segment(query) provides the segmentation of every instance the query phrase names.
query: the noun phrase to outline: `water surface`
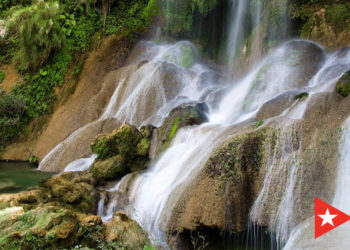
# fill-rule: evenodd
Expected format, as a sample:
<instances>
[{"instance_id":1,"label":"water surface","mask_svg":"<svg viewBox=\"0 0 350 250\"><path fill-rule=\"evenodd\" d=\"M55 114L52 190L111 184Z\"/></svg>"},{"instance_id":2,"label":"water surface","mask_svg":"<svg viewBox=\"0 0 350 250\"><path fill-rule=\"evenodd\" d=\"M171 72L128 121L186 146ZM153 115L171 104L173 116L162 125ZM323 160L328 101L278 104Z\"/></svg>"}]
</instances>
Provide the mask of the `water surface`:
<instances>
[{"instance_id":1,"label":"water surface","mask_svg":"<svg viewBox=\"0 0 350 250\"><path fill-rule=\"evenodd\" d=\"M34 168L27 162L4 162L0 161L0 194L7 193L14 193L33 188L37 186L40 181L51 176L51 174L46 173L38 171Z\"/></svg>"}]
</instances>

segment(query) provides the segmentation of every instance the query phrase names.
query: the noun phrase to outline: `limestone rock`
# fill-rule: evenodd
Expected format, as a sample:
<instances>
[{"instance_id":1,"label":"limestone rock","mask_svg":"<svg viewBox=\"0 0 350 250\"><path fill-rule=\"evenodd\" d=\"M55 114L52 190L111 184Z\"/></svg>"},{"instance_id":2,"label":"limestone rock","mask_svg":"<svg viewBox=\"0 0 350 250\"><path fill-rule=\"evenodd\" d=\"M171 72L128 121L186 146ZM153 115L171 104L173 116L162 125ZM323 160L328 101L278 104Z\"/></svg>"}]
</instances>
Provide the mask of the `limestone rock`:
<instances>
[{"instance_id":1,"label":"limestone rock","mask_svg":"<svg viewBox=\"0 0 350 250\"><path fill-rule=\"evenodd\" d=\"M120 155L117 155L104 160L97 160L93 165L91 170L93 175L99 182L107 180L112 180L117 179L122 177L126 170L126 166L125 161Z\"/></svg>"},{"instance_id":2,"label":"limestone rock","mask_svg":"<svg viewBox=\"0 0 350 250\"><path fill-rule=\"evenodd\" d=\"M106 229L105 233L106 241L110 243L119 242L128 249L143 249L144 246L150 244L146 232L139 226L137 222L128 217L125 213L121 212L117 212L113 217L113 221L106 223Z\"/></svg>"}]
</instances>

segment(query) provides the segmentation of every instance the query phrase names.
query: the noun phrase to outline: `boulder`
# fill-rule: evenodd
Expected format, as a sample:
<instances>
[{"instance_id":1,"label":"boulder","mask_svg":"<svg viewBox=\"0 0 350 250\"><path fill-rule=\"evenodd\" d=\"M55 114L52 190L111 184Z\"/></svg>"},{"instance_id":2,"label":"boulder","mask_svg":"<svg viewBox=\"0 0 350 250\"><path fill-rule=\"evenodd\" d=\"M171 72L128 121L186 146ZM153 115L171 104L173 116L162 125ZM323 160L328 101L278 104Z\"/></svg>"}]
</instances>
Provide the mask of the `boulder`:
<instances>
[{"instance_id":1,"label":"boulder","mask_svg":"<svg viewBox=\"0 0 350 250\"><path fill-rule=\"evenodd\" d=\"M86 182L74 180L65 175L62 176L55 176L43 181L39 185L40 193L40 197L43 202L53 202L71 209L84 212L89 212L93 213L96 209L96 203L98 196L97 192L92 185Z\"/></svg>"},{"instance_id":2,"label":"boulder","mask_svg":"<svg viewBox=\"0 0 350 250\"><path fill-rule=\"evenodd\" d=\"M150 126L143 127L140 132L136 127L127 124L123 124L119 129L107 134L101 134L96 137L91 144L91 148L94 153L98 155L97 159L95 161L91 170L94 177L101 183L108 180L114 180L120 178L126 173L138 171L145 169L147 165L150 147L150 142L153 128Z\"/></svg>"},{"instance_id":3,"label":"boulder","mask_svg":"<svg viewBox=\"0 0 350 250\"><path fill-rule=\"evenodd\" d=\"M91 170L93 175L97 180L99 182L101 182L107 180L112 180L120 178L125 174L126 170L126 166L125 161L123 157L119 155L117 155L104 160L99 160L95 161L93 165Z\"/></svg>"},{"instance_id":4,"label":"boulder","mask_svg":"<svg viewBox=\"0 0 350 250\"><path fill-rule=\"evenodd\" d=\"M125 213L121 212L117 212L114 216L112 221L105 224L106 230L105 228L105 233L106 241L112 244L116 242L121 243L127 249L143 249L143 247L150 244L147 234L138 224L137 222L128 217Z\"/></svg>"}]
</instances>

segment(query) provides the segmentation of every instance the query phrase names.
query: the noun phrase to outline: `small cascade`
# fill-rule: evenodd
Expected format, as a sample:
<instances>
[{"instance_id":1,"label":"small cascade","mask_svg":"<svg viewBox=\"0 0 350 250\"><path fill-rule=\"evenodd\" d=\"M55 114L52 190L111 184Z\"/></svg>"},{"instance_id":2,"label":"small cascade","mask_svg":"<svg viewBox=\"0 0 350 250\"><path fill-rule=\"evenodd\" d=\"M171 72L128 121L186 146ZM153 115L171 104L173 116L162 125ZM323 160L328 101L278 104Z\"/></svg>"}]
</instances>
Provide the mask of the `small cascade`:
<instances>
[{"instance_id":1,"label":"small cascade","mask_svg":"<svg viewBox=\"0 0 350 250\"><path fill-rule=\"evenodd\" d=\"M249 35L252 43L250 54L262 54L288 37L287 0L258 1L230 0L230 23L225 54L229 63L224 72L214 69L201 62L195 46L187 41L159 44L149 41L140 42L138 49L141 53L135 56L134 60L118 71L112 72L108 79L114 81L115 88L98 119L78 129L46 155L39 167L42 170L52 169L68 171L84 171L89 169L96 158L89 150L88 146L83 149L80 145L89 140L99 133L110 131L125 122L140 128L145 125L161 126L170 111L182 104L193 102L204 102L209 106L208 122L199 126L186 127L179 129L166 151L151 163L147 170L132 176L132 181L126 177L119 181L114 188L102 191L98 207L98 214L104 222L111 220L115 211L123 209L148 232L152 242L156 247L168 248L166 240L169 220L180 196L198 176L212 153L233 131L234 126L245 124L254 125L260 114L264 122L272 117L280 119L276 141L268 144L265 150L267 157L264 167L263 186L253 206L250 216L252 226L245 237L254 241L261 236L262 228L254 225L265 225L272 233L270 239L278 239L271 244L279 248L293 246L301 231L309 229L304 223L300 229L297 225L295 210L301 200L301 192L304 168L302 156L302 149L305 143L302 139L302 122L312 96L326 92L333 91L335 83L345 71L350 70L350 51L342 51L327 55L319 45L309 41L292 40L283 44L271 52L263 59L256 61L244 77L232 79L232 67L241 53ZM350 121L347 121L344 131L344 139L337 190L334 202L339 208L349 212L350 206L344 197L349 189L349 171L346 167L350 137ZM182 9L178 0L162 1L165 5L165 22L169 25L172 20L166 18L173 6L177 9ZM277 23L270 24L264 19L276 9ZM297 100L296 95L301 93L310 95L308 99ZM272 105L277 100L284 105ZM268 48L261 44L267 40ZM263 33L268 35L262 38ZM253 244L248 242L249 247Z\"/></svg>"},{"instance_id":2,"label":"small cascade","mask_svg":"<svg viewBox=\"0 0 350 250\"><path fill-rule=\"evenodd\" d=\"M236 50L241 47L244 41L245 37L244 33L246 24L246 16L248 9L249 5L249 1L243 0L230 0L230 11L229 20L231 20L228 40L226 47L226 51L228 52L228 64L232 64L235 58L237 52Z\"/></svg>"},{"instance_id":3,"label":"small cascade","mask_svg":"<svg viewBox=\"0 0 350 250\"><path fill-rule=\"evenodd\" d=\"M64 170L64 172L76 172L85 171L89 169L91 169L90 168L97 157L97 155L93 154L91 157L87 158L82 158L72 162L69 164L67 166Z\"/></svg>"},{"instance_id":4,"label":"small cascade","mask_svg":"<svg viewBox=\"0 0 350 250\"><path fill-rule=\"evenodd\" d=\"M314 219L313 217L295 227L284 249L286 250L293 249L302 249L306 248L314 250L322 249L348 249L348 242L343 239L347 239L350 232L350 227L348 223L346 223L331 231L317 239L314 239ZM350 204L348 194L350 191L350 170L349 166L350 152L350 117L345 122L342 128L342 138L339 147L340 156L338 166L338 175L336 185L336 189L333 201L331 205L344 212L350 215Z\"/></svg>"},{"instance_id":5,"label":"small cascade","mask_svg":"<svg viewBox=\"0 0 350 250\"><path fill-rule=\"evenodd\" d=\"M269 225L269 229L274 232L280 247L287 240L290 232L294 226L293 220L294 216L293 212L296 200L300 198L298 195L300 187L297 181L302 179L302 165L300 161L300 153L302 141L300 137L299 128L287 124L282 129L278 137L279 138L275 145L269 144L266 150L269 156L266 163L266 173L263 187L253 206L250 216L252 221L261 225Z\"/></svg>"},{"instance_id":6,"label":"small cascade","mask_svg":"<svg viewBox=\"0 0 350 250\"><path fill-rule=\"evenodd\" d=\"M111 131L119 125L126 122L137 127L150 124L156 126L160 126L171 110L176 107L182 104L192 102L210 102L209 98L213 98L210 94L214 93L224 87L220 84L213 84L219 76L214 71L202 64L197 63L196 51L193 45L189 42L184 41L173 44L168 44L158 45L152 42L143 42L139 45L144 52L138 58L133 64L122 69L121 75L114 92L102 115L97 120L82 127L75 131L46 155L39 166L40 170L49 170L58 172L69 165L69 169L80 169L83 164L86 160L79 158L89 158L90 150L87 145L83 151L80 144L89 145L93 136L104 131ZM88 139L87 143L83 143Z\"/></svg>"}]
</instances>

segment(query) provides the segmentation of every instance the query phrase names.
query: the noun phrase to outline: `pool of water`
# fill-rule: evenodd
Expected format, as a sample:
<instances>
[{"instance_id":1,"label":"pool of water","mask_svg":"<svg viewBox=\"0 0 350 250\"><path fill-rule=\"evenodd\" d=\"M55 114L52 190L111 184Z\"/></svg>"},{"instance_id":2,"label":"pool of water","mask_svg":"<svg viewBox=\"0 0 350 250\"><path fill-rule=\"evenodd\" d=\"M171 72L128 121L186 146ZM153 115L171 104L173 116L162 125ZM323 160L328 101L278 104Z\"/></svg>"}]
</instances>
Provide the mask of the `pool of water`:
<instances>
[{"instance_id":1,"label":"pool of water","mask_svg":"<svg viewBox=\"0 0 350 250\"><path fill-rule=\"evenodd\" d=\"M24 162L0 162L0 194L5 193L15 193L21 191L30 189L36 187L40 181L51 176L51 174L45 173L38 171L34 168L28 163Z\"/></svg>"}]
</instances>

